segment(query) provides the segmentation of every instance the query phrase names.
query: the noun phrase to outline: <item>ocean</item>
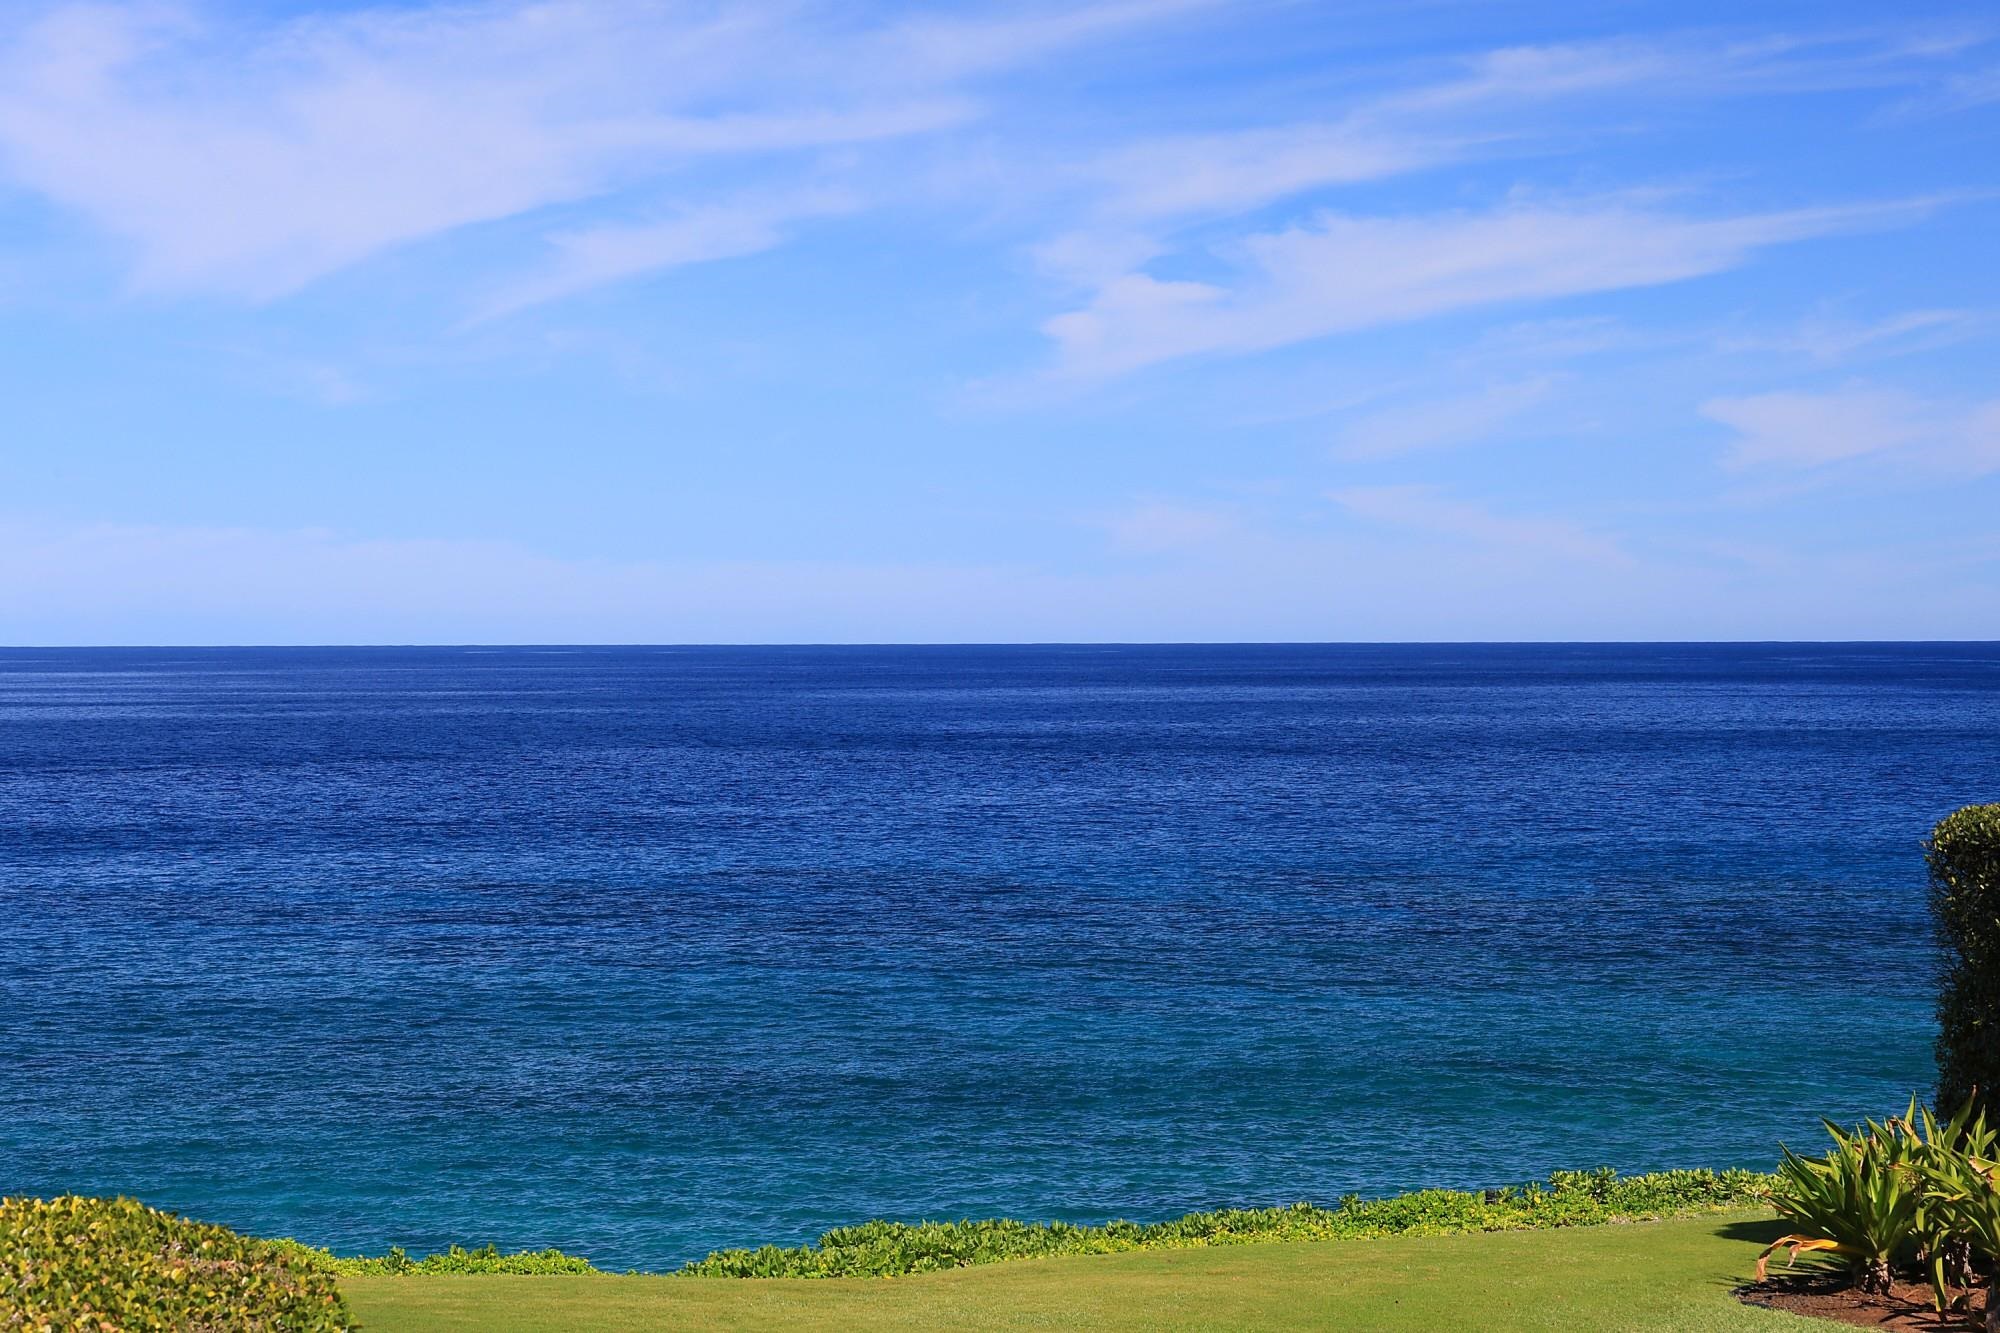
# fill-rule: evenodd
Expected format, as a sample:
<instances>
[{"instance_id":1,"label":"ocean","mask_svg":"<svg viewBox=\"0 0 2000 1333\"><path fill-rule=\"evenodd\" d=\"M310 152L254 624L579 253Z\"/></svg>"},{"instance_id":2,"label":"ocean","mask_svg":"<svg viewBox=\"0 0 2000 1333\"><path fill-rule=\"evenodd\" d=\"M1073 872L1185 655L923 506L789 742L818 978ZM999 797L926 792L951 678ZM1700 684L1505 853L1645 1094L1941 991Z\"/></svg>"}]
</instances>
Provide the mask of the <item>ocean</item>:
<instances>
[{"instance_id":1,"label":"ocean","mask_svg":"<svg viewBox=\"0 0 2000 1333\"><path fill-rule=\"evenodd\" d=\"M1193 1208L1522 1181L1561 1167L1769 1166L1779 1141L1816 1145L1819 1118L1889 1112L1930 1084L1934 973L1921 845L1933 821L1962 803L2000 799L2000 644L0 650L0 1194L121 1193L250 1231L353 1250L561 1246L611 1268L663 1269L722 1245L805 1241L830 1225L877 1217L1165 1218Z\"/></svg>"}]
</instances>

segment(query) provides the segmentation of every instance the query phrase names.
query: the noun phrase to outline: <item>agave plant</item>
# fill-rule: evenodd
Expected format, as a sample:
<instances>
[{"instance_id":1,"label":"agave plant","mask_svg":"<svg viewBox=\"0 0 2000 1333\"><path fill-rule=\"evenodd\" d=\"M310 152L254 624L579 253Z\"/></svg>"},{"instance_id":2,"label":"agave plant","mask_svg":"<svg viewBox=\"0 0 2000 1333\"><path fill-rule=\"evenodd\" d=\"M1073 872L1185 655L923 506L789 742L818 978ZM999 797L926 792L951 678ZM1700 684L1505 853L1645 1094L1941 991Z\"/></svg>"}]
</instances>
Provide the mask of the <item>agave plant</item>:
<instances>
[{"instance_id":1,"label":"agave plant","mask_svg":"<svg viewBox=\"0 0 2000 1333\"><path fill-rule=\"evenodd\" d=\"M1757 1260L1757 1277L1764 1278L1769 1255L1784 1248L1794 1260L1801 1252L1822 1252L1846 1259L1857 1286L1876 1295L1890 1292L1892 1258L1914 1235L1922 1197L1909 1134L1871 1120L1851 1132L1823 1121L1836 1146L1822 1159L1807 1159L1784 1147L1770 1201L1781 1215L1801 1229L1770 1244Z\"/></svg>"},{"instance_id":2,"label":"agave plant","mask_svg":"<svg viewBox=\"0 0 2000 1333\"><path fill-rule=\"evenodd\" d=\"M2000 1161L1990 1156L1967 1154L1944 1154L1926 1164L1923 1173L1923 1192L1927 1206L1940 1210L1942 1225L1997 1265L1988 1289L1985 1322L1987 1333L2000 1333Z\"/></svg>"},{"instance_id":3,"label":"agave plant","mask_svg":"<svg viewBox=\"0 0 2000 1333\"><path fill-rule=\"evenodd\" d=\"M1912 1230L1933 1292L1934 1306L1941 1311L1962 1303L1963 1296L1954 1297L1953 1290L1963 1291L1973 1286L1972 1242L1959 1222L1959 1206L1952 1201L1958 1186L1966 1184L1964 1169L1967 1159L1994 1159L1997 1137L1974 1098L1969 1098L1949 1121L1941 1122L1927 1109L1919 1111L1913 1099L1907 1115L1890 1124L1907 1142L1909 1163L1919 1182L1917 1218Z\"/></svg>"}]
</instances>

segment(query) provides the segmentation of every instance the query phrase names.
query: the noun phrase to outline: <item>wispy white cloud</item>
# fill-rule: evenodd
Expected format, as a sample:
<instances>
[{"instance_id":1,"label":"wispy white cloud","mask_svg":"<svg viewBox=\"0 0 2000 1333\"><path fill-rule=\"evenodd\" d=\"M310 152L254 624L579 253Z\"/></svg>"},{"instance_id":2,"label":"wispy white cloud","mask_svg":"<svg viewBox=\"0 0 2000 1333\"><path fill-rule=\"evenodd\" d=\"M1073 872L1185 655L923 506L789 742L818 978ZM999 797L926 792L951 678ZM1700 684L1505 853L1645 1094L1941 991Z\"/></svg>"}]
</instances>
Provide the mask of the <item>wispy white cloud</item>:
<instances>
[{"instance_id":1,"label":"wispy white cloud","mask_svg":"<svg viewBox=\"0 0 2000 1333\"><path fill-rule=\"evenodd\" d=\"M1096 521L1107 531L1118 546L1131 551L1153 553L1201 546L1238 530L1238 520L1234 513L1223 508L1192 505L1157 499L1148 499Z\"/></svg>"},{"instance_id":2,"label":"wispy white cloud","mask_svg":"<svg viewBox=\"0 0 2000 1333\"><path fill-rule=\"evenodd\" d=\"M1463 56L1449 72L1359 96L1335 114L1297 121L1139 139L1089 159L1089 199L1077 225L1036 249L1045 272L1088 293L1090 303L1049 320L1063 375L1094 379L1190 355L1252 353L1314 337L1475 305L1650 285L1735 267L1760 247L1845 228L1913 220L1920 209L1828 208L1709 219L1674 216L1640 193L1582 205L1521 203L1489 213L1369 219L1338 212L1274 231L1264 210L1336 189L1481 160L1573 151L1647 124L1646 110L1674 100L1912 84L1934 77L1937 65L1962 53L1966 42L1845 34L1730 40L1684 34L1502 48ZM1187 273L1234 267L1231 279L1164 277L1170 266ZM1551 244L1539 255L1533 232Z\"/></svg>"},{"instance_id":3,"label":"wispy white cloud","mask_svg":"<svg viewBox=\"0 0 2000 1333\"><path fill-rule=\"evenodd\" d=\"M1720 74L1741 64L1726 51L1669 42L1611 39L1603 41L1507 47L1471 56L1458 77L1383 97L1368 109L1377 118L1487 110L1496 105L1563 101L1580 95Z\"/></svg>"},{"instance_id":4,"label":"wispy white cloud","mask_svg":"<svg viewBox=\"0 0 2000 1333\"><path fill-rule=\"evenodd\" d=\"M1466 55L1444 76L1361 98L1332 118L1147 138L1103 153L1087 170L1103 218L1124 222L1241 214L1310 190L1384 179L1489 154L1543 152L1580 142L1591 133L1577 118L1581 107L1607 97L1685 98L1773 92L1774 85L1836 86L1881 80L1886 67L1902 78L1918 78L1924 53L1880 47L1831 58L1812 43L1721 43L1669 38L1612 40L1508 47Z\"/></svg>"},{"instance_id":5,"label":"wispy white cloud","mask_svg":"<svg viewBox=\"0 0 2000 1333\"><path fill-rule=\"evenodd\" d=\"M2000 618L2000 590L1990 576L2000 549L1985 535L1894 546L1865 540L1721 548L1663 562L1658 541L1638 561L1610 536L1568 520L1507 514L1418 488L1372 488L1335 497L1354 521L1306 538L1234 530L1201 540L1201 557L1084 574L1023 562L952 563L815 560L611 560L556 557L516 543L234 527L0 522L0 640L9 643L570 643L1524 639L1740 637L1857 638L1980 637Z\"/></svg>"},{"instance_id":6,"label":"wispy white cloud","mask_svg":"<svg viewBox=\"0 0 2000 1333\"><path fill-rule=\"evenodd\" d=\"M152 292L215 291L258 299L281 295L393 246L650 181L716 158L809 150L910 136L960 123L977 112L962 81L985 71L1190 7L1167 0L873 24L828 6L711 6L672 0L481 0L472 4L334 12L252 27L202 10L149 4L64 4L0 34L0 170L19 184L88 219L132 247L137 285Z\"/></svg>"},{"instance_id":7,"label":"wispy white cloud","mask_svg":"<svg viewBox=\"0 0 2000 1333\"><path fill-rule=\"evenodd\" d=\"M988 110L984 78L1229 0L1123 0L965 9L886 18L819 1L716 7L689 0L473 0L463 4L342 10L261 22L201 0L60 1L0 27L0 174L86 219L127 245L139 289L275 298L384 251L464 228L634 190L653 203L632 219L549 222L556 267L500 291L491 304L653 271L639 256L776 244L785 228L747 216L744 193L782 194L802 176L797 164L761 160L885 144L963 126ZM1458 56L1443 75L1362 97L1306 120L1101 143L1101 134L1081 135L1064 168L1044 161L1034 170L1067 181L1071 219L1037 249L1051 271L1090 288L1114 283L1175 246L1161 237L1192 220L1240 215L1306 192L1577 138L1575 115L1541 115L1604 94L1745 88L1808 61L1797 51L1660 38L1517 47ZM757 158L762 184L704 174Z\"/></svg>"},{"instance_id":8,"label":"wispy white cloud","mask_svg":"<svg viewBox=\"0 0 2000 1333\"><path fill-rule=\"evenodd\" d=\"M1468 57L1451 76L1361 100L1334 117L1202 132L1151 136L1094 153L1079 170L1089 198L1077 227L1036 248L1036 256L1050 274L1087 285L1105 281L1173 248L1164 237L1192 221L1239 216L1300 194L1431 170L1479 154L1521 150L1538 139L1515 114L1564 100L1654 80L1688 62L1662 49L1624 42L1495 50Z\"/></svg>"},{"instance_id":9,"label":"wispy white cloud","mask_svg":"<svg viewBox=\"0 0 2000 1333\"><path fill-rule=\"evenodd\" d=\"M1221 0L1100 0L1096 3L1035 7L979 15L941 14L904 21L888 31L880 47L881 69L867 71L869 77L912 70L933 79L952 79L1004 69L1126 30L1217 7Z\"/></svg>"},{"instance_id":10,"label":"wispy white cloud","mask_svg":"<svg viewBox=\"0 0 2000 1333\"><path fill-rule=\"evenodd\" d=\"M1954 309L1923 309L1904 312L1873 321L1855 321L1820 312L1806 317L1794 328L1778 334L1724 339L1723 348L1728 351L1775 351L1802 355L1827 364L1847 360L1864 352L1899 354L1922 350L1976 333L1984 322L1976 312Z\"/></svg>"},{"instance_id":11,"label":"wispy white cloud","mask_svg":"<svg viewBox=\"0 0 2000 1333\"><path fill-rule=\"evenodd\" d=\"M1826 394L1778 393L1710 399L1701 406L1702 414L1736 431L1728 461L1737 467L1767 464L1815 466L1911 445L1924 437L1927 427L1920 419L1922 405L1909 395L1878 390L1850 390Z\"/></svg>"},{"instance_id":12,"label":"wispy white cloud","mask_svg":"<svg viewBox=\"0 0 2000 1333\"><path fill-rule=\"evenodd\" d=\"M1974 110L2000 102L2000 64L1990 64L1980 68L1959 71L1943 78L1921 92L1900 101L1890 108L1882 119L1892 120L1949 114Z\"/></svg>"},{"instance_id":13,"label":"wispy white cloud","mask_svg":"<svg viewBox=\"0 0 2000 1333\"><path fill-rule=\"evenodd\" d=\"M1964 109L2000 102L2000 65L1993 65L1981 70L1948 80L1943 95L1944 103L1955 109Z\"/></svg>"},{"instance_id":14,"label":"wispy white cloud","mask_svg":"<svg viewBox=\"0 0 2000 1333\"><path fill-rule=\"evenodd\" d=\"M976 637L973 609L1050 597L1049 581L1030 572L977 565L864 564L835 561L617 561L557 558L510 541L352 536L334 531L116 524L66 526L0 522L0 637L9 642L688 642Z\"/></svg>"},{"instance_id":15,"label":"wispy white cloud","mask_svg":"<svg viewBox=\"0 0 2000 1333\"><path fill-rule=\"evenodd\" d=\"M1363 417L1346 428L1335 453L1340 457L1355 461L1387 458L1427 448L1473 442L1486 438L1548 399L1555 384L1554 377L1546 377L1491 385L1477 392L1449 396L1383 410Z\"/></svg>"},{"instance_id":16,"label":"wispy white cloud","mask_svg":"<svg viewBox=\"0 0 2000 1333\"><path fill-rule=\"evenodd\" d=\"M777 246L786 238L788 226L805 220L852 211L857 206L853 195L840 190L821 190L685 210L669 217L645 223L611 224L557 232L546 238L555 256L540 272L504 286L478 311L477 318L497 317L635 277L693 264L754 254Z\"/></svg>"},{"instance_id":17,"label":"wispy white cloud","mask_svg":"<svg viewBox=\"0 0 2000 1333\"><path fill-rule=\"evenodd\" d=\"M1847 230L1894 225L1921 216L1930 207L1921 201L1704 219L1662 212L1641 202L1613 199L1587 205L1516 204L1481 213L1376 218L1328 213L1300 226L1249 236L1236 249L1232 283L1163 279L1140 270L1107 281L1087 306L1049 320L1044 330L1058 345L1060 372L1075 377L1102 377L1196 355L1250 353L1335 334L1478 307L1663 284L1733 268L1764 247Z\"/></svg>"},{"instance_id":18,"label":"wispy white cloud","mask_svg":"<svg viewBox=\"0 0 2000 1333\"><path fill-rule=\"evenodd\" d=\"M1144 220L1245 212L1305 190L1381 179L1439 165L1461 154L1476 137L1469 129L1448 133L1384 126L1370 116L1332 123L1307 123L1147 140L1118 149L1092 165L1093 184L1103 191L1102 213L1113 219Z\"/></svg>"},{"instance_id":19,"label":"wispy white cloud","mask_svg":"<svg viewBox=\"0 0 2000 1333\"><path fill-rule=\"evenodd\" d=\"M1736 432L1726 462L1734 468L1767 467L1817 468L1857 459L1885 456L1928 470L1975 474L2000 471L2000 399L1969 405L1938 402L1899 390L1855 386L1828 392L1782 392L1710 399L1701 406L1702 414Z\"/></svg>"},{"instance_id":20,"label":"wispy white cloud","mask_svg":"<svg viewBox=\"0 0 2000 1333\"><path fill-rule=\"evenodd\" d=\"M1470 502L1452 498L1428 486L1394 485L1345 488L1331 492L1329 498L1355 517L1446 541L1478 547L1488 552L1519 557L1617 565L1629 564L1632 558L1615 539L1565 518L1507 515Z\"/></svg>"}]
</instances>

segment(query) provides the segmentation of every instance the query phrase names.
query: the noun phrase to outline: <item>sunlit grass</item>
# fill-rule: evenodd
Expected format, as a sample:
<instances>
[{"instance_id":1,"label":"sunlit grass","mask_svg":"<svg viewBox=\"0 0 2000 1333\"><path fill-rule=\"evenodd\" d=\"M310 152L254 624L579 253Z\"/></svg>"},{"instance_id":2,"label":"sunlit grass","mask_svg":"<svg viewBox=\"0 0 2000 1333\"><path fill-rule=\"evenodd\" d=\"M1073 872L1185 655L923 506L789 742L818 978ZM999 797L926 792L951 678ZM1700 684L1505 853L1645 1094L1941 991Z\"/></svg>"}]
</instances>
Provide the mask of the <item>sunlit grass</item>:
<instances>
[{"instance_id":1,"label":"sunlit grass","mask_svg":"<svg viewBox=\"0 0 2000 1333\"><path fill-rule=\"evenodd\" d=\"M893 1279L744 1279L641 1276L350 1278L342 1281L356 1315L372 1333L505 1329L526 1333L676 1329L750 1330L1047 1329L1654 1330L1690 1333L1814 1327L1790 1316L1741 1306L1730 1289L1748 1278L1758 1250L1779 1231L1767 1214L1539 1231L1254 1244L1020 1261Z\"/></svg>"}]
</instances>

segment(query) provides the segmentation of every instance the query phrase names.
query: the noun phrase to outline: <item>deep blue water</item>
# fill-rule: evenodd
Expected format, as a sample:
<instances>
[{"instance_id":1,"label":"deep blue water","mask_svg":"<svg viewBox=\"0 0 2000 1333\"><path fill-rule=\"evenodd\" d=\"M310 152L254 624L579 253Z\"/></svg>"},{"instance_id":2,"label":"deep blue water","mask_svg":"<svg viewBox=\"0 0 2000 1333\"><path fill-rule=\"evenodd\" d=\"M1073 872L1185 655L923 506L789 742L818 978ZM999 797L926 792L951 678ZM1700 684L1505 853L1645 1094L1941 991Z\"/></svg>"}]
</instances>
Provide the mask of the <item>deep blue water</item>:
<instances>
[{"instance_id":1,"label":"deep blue water","mask_svg":"<svg viewBox=\"0 0 2000 1333\"><path fill-rule=\"evenodd\" d=\"M1779 645L449 650L0 650L0 1193L122 1192L251 1230L369 1251L460 1242L564 1246L612 1266L665 1267L721 1244L798 1240L866 1216L1160 1217L1194 1207L1521 1180L1564 1166L1768 1165L1779 1137L1812 1142L1818 1116L1882 1112L1931 1079L1931 972L1920 840L1956 804L2000 797L2000 645Z\"/></svg>"}]
</instances>

